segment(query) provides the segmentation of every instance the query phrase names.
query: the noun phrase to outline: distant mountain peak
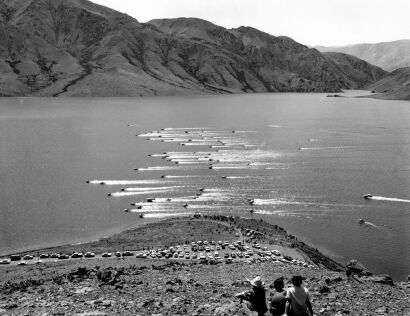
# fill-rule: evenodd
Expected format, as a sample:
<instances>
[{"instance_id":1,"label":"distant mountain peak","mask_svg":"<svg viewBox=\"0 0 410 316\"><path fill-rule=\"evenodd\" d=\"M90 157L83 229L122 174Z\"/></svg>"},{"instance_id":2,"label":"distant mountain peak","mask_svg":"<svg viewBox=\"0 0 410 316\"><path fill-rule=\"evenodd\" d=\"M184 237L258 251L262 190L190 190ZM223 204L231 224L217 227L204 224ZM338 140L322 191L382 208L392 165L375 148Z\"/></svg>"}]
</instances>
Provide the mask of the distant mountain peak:
<instances>
[{"instance_id":1,"label":"distant mountain peak","mask_svg":"<svg viewBox=\"0 0 410 316\"><path fill-rule=\"evenodd\" d=\"M331 47L321 46L316 46L317 49L322 52L340 52L349 54L365 60L370 63L378 66L388 71L396 69L410 66L410 39L405 39L403 40L399 40L388 42L372 43L352 44L344 46L335 46Z\"/></svg>"}]
</instances>

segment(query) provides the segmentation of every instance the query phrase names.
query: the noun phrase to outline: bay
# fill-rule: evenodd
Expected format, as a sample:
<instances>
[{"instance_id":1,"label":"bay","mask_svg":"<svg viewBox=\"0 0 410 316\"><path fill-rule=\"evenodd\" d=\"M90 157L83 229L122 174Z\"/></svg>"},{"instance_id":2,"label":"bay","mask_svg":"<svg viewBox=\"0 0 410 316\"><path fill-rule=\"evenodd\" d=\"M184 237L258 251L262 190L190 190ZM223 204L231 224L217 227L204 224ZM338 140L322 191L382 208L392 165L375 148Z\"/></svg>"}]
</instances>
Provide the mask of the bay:
<instances>
[{"instance_id":1,"label":"bay","mask_svg":"<svg viewBox=\"0 0 410 316\"><path fill-rule=\"evenodd\" d=\"M80 243L166 216L182 213L220 213L262 218L281 226L296 236L342 262L355 258L376 273L387 273L397 280L403 280L410 272L410 189L410 107L407 101L387 101L353 97L364 93L360 91L347 91L344 98L327 98L325 94L269 94L140 98L82 99L0 98L0 254L65 243ZM156 197L158 202L134 212L123 212L133 203L143 203L147 197ZM115 185L89 184L86 180L132 180L136 183L119 182ZM151 131L158 131L167 141L154 141L158 136L148 137ZM178 164L161 158L164 152L178 160ZM375 199L365 200L363 194L373 194ZM207 161L209 152L218 163ZM144 219L139 218L138 213L144 213ZM359 224L357 219L363 219L365 224ZM195 201L190 198L201 193Z\"/></svg>"}]
</instances>

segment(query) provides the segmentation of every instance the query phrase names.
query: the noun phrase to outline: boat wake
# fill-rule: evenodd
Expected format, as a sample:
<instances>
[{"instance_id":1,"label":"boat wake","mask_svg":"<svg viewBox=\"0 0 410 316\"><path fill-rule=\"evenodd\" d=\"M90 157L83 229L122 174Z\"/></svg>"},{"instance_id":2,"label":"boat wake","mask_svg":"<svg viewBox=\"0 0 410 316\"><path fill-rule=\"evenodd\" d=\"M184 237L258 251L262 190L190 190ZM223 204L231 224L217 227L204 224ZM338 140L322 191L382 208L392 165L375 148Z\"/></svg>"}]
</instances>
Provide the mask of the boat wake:
<instances>
[{"instance_id":1,"label":"boat wake","mask_svg":"<svg viewBox=\"0 0 410 316\"><path fill-rule=\"evenodd\" d=\"M164 181L163 181L151 179L149 180L91 180L86 182L92 184L109 185L127 185L146 184L164 184ZM175 181L173 181L168 181L165 183L171 183Z\"/></svg>"},{"instance_id":2,"label":"boat wake","mask_svg":"<svg viewBox=\"0 0 410 316\"><path fill-rule=\"evenodd\" d=\"M389 197L377 196L373 196L366 198L372 200L384 201L395 202L410 203L410 200L406 199L393 198Z\"/></svg>"},{"instance_id":3,"label":"boat wake","mask_svg":"<svg viewBox=\"0 0 410 316\"><path fill-rule=\"evenodd\" d=\"M301 203L293 201L289 201L276 199L253 199L253 204L258 205L300 205Z\"/></svg>"},{"instance_id":4,"label":"boat wake","mask_svg":"<svg viewBox=\"0 0 410 316\"><path fill-rule=\"evenodd\" d=\"M315 150L338 150L342 149L357 148L357 146L334 146L332 147L300 147L299 149L300 151Z\"/></svg>"}]
</instances>

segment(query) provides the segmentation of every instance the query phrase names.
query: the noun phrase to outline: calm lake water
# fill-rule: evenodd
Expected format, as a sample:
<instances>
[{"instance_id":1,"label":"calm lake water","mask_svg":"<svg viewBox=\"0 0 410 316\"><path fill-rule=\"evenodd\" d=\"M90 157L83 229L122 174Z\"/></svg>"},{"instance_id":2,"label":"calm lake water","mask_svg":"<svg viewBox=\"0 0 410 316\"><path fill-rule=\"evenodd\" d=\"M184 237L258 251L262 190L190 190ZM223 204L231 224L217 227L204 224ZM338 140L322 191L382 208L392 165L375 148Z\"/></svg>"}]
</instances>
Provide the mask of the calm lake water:
<instances>
[{"instance_id":1,"label":"calm lake water","mask_svg":"<svg viewBox=\"0 0 410 316\"><path fill-rule=\"evenodd\" d=\"M82 242L110 234L142 222L181 213L225 213L265 219L281 226L296 236L342 262L355 258L376 273L387 273L397 280L404 279L410 272L410 102L386 101L350 97L360 92L346 92L346 98L326 98L326 94L268 94L126 99L54 99L26 98L0 99L0 253L66 243ZM369 201L362 197L369 192L375 197ZM146 198L157 198L152 202L146 202ZM359 224L357 219L363 219L365 224ZM125 214L126 207L133 210Z\"/></svg>"}]
</instances>

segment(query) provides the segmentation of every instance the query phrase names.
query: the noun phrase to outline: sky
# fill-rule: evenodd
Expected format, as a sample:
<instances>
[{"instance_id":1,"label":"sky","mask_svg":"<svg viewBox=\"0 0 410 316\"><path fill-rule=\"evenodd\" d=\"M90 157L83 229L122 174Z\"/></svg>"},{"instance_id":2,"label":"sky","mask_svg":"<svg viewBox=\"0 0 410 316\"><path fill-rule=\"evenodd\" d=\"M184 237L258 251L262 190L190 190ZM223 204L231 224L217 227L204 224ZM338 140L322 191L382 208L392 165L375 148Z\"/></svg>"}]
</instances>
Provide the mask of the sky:
<instances>
[{"instance_id":1,"label":"sky","mask_svg":"<svg viewBox=\"0 0 410 316\"><path fill-rule=\"evenodd\" d=\"M163 18L190 17L201 18L226 28L235 28L241 26L250 26L276 36L283 35L288 36L301 43L312 46L316 45L333 46L362 43L373 43L406 39L410 39L410 0L90 0L93 2L104 5L129 15L141 22L146 22L152 19Z\"/></svg>"}]
</instances>

